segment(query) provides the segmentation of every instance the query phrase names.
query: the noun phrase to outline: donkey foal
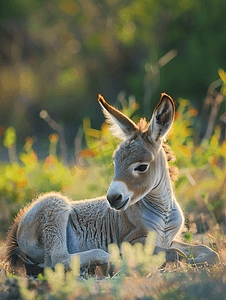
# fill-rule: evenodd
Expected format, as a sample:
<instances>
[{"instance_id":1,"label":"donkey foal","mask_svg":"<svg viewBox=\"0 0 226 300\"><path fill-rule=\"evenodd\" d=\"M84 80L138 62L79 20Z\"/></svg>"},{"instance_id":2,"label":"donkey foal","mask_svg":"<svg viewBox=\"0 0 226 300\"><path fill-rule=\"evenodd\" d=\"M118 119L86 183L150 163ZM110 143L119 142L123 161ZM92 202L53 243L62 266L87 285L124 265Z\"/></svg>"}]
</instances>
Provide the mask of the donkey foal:
<instances>
[{"instance_id":1,"label":"donkey foal","mask_svg":"<svg viewBox=\"0 0 226 300\"><path fill-rule=\"evenodd\" d=\"M105 264L109 261L108 246L112 243L116 243L120 247L123 242L134 244L138 242L145 244L147 236L149 231L156 231L156 246L154 251L155 255L160 251L166 251L166 261L172 261L178 259L178 253L186 257L191 249L195 257L193 262L198 263L206 262L212 264L219 260L218 254L206 246L193 246L176 240L184 224L184 217L181 209L174 195L170 175L166 152L163 142L173 123L175 109L173 100L166 93L162 95L149 124L142 118L137 125L130 119L122 113L105 102L101 95L98 100L114 134L123 140L116 150L113 156L114 170L114 177L107 192L107 196L94 199L73 202L59 193L46 193L20 211L8 233L6 241L7 252L6 257L12 267L22 262L27 269L40 272L40 268L53 267L58 263L62 263L65 267L69 267L71 258L75 255L80 257L81 267L97 264Z\"/></svg>"}]
</instances>

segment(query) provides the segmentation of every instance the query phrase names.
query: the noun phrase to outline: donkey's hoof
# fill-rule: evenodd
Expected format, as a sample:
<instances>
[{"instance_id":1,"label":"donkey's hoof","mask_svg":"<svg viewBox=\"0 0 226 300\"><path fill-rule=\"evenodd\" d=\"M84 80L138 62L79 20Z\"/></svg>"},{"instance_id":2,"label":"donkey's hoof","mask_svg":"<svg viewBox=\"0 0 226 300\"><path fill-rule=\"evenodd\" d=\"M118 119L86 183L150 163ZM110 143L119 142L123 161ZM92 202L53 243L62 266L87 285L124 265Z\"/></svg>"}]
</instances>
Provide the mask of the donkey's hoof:
<instances>
[{"instance_id":1,"label":"donkey's hoof","mask_svg":"<svg viewBox=\"0 0 226 300\"><path fill-rule=\"evenodd\" d=\"M190 259L188 261L189 264L198 264L199 266L208 264L212 265L220 261L220 258L218 254L212 250L210 254L209 252L209 255L201 256Z\"/></svg>"},{"instance_id":2,"label":"donkey's hoof","mask_svg":"<svg viewBox=\"0 0 226 300\"><path fill-rule=\"evenodd\" d=\"M212 254L211 252L210 258L208 263L210 264L214 264L220 261L220 258L217 252L213 252Z\"/></svg>"}]
</instances>

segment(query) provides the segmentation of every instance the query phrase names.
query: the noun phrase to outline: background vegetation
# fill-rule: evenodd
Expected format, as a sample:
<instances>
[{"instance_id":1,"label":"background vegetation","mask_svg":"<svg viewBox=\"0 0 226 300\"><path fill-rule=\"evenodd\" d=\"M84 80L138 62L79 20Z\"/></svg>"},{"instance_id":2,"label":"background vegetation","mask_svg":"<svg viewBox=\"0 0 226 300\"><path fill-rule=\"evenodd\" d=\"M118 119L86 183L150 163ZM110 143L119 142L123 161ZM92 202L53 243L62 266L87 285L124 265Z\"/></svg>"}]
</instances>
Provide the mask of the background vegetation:
<instances>
[{"instance_id":1,"label":"background vegetation","mask_svg":"<svg viewBox=\"0 0 226 300\"><path fill-rule=\"evenodd\" d=\"M60 191L74 200L97 197L105 194L113 177L112 154L119 142L109 132L100 108L97 103L97 94L101 93L107 101L117 107L136 122L142 116L150 117L162 91L169 93L176 101L176 116L174 125L167 139L176 155L180 175L175 184L176 196L183 208L186 218L186 227L182 238L188 243L208 245L219 252L222 264L202 268L183 265L160 267L161 259L153 265L152 252L145 256L145 249L127 248L129 255L119 266L120 271L113 279L107 278L100 282L93 278L83 282L84 276L78 274L78 267L75 262L73 271L62 282L63 272L60 265L55 275L49 271L37 280L26 279L22 271L19 278L12 276L4 262L0 261L0 294L6 299L89 299L107 299L126 299L132 295L137 299L166 299L207 298L224 299L226 276L225 270L226 252L225 245L226 201L226 142L225 138L226 118L226 75L224 71L226 47L225 32L225 1L220 0L216 3L208 0L188 1L134 1L118 0L96 1L89 0L77 1L66 0L60 1L8 0L0 11L1 40L0 51L0 152L1 156L0 171L0 259L4 253L4 239L8 228L19 208L41 193L54 190ZM114 253L117 261L117 248ZM101 277L97 270L97 278Z\"/></svg>"},{"instance_id":2,"label":"background vegetation","mask_svg":"<svg viewBox=\"0 0 226 300\"><path fill-rule=\"evenodd\" d=\"M99 92L111 103L114 103L119 93L123 91L129 95L134 95L140 106L139 114L149 116L157 103L161 92L168 92L176 101L179 97L190 99L200 116L207 90L210 84L218 79L218 69L225 67L226 42L225 37L225 20L226 6L224 0L220 0L216 3L210 0L188 0L172 1L158 0L144 1L111 0L105 1L83 0L74 1L70 0L41 1L33 0L11 0L1 3L0 18L0 35L1 39L0 52L0 92L1 102L0 113L1 125L5 127L12 126L17 128L18 147L22 148L26 136L36 137L41 143L34 145L39 156L44 159L43 149L47 150L46 136L53 132L39 117L40 110L46 109L52 118L64 126L67 145L71 149L83 118L89 115L94 128L99 128L103 119L96 100ZM203 117L203 125L200 129L203 136L208 120L209 106ZM225 104L220 106L219 117L225 110ZM2 148L1 153L5 160L7 156Z\"/></svg>"}]
</instances>

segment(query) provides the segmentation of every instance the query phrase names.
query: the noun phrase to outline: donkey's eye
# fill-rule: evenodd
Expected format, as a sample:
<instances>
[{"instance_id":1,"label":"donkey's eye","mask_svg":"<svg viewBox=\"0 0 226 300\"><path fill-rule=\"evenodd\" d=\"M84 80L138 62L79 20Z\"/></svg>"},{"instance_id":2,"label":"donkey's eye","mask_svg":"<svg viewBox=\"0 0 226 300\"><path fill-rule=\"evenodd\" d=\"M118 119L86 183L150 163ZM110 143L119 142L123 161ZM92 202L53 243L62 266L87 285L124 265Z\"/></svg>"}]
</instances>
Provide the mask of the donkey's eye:
<instances>
[{"instance_id":1,"label":"donkey's eye","mask_svg":"<svg viewBox=\"0 0 226 300\"><path fill-rule=\"evenodd\" d=\"M140 172L145 172L148 168L148 164L141 164L133 170Z\"/></svg>"}]
</instances>

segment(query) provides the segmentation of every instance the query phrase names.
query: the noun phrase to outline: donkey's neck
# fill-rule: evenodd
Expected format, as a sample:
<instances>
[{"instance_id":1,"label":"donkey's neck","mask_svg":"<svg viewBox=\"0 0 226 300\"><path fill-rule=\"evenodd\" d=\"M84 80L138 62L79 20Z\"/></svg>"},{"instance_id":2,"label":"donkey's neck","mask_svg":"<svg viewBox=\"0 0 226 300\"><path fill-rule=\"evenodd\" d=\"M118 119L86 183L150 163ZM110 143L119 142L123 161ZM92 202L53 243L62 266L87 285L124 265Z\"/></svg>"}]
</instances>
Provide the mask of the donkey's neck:
<instances>
[{"instance_id":1,"label":"donkey's neck","mask_svg":"<svg viewBox=\"0 0 226 300\"><path fill-rule=\"evenodd\" d=\"M156 245L162 247L169 247L173 240L180 230L183 224L183 215L181 210L175 198L167 165L162 170L160 178L157 185L144 197L143 197L139 203L139 208L142 215L143 223L148 230L155 231L156 235Z\"/></svg>"},{"instance_id":2,"label":"donkey's neck","mask_svg":"<svg viewBox=\"0 0 226 300\"><path fill-rule=\"evenodd\" d=\"M147 195L141 200L144 201L148 203L152 206L159 210L160 210L166 213L171 211L172 209L172 205L175 198L173 193L172 188L170 185L164 185L161 187L159 186L154 189Z\"/></svg>"},{"instance_id":3,"label":"donkey's neck","mask_svg":"<svg viewBox=\"0 0 226 300\"><path fill-rule=\"evenodd\" d=\"M141 200L145 202L146 202L157 209L162 211L166 213L171 211L172 210L173 202L175 201L175 197L173 191L173 189L169 173L167 160L165 158L162 162L161 173L159 180L155 187Z\"/></svg>"}]
</instances>

